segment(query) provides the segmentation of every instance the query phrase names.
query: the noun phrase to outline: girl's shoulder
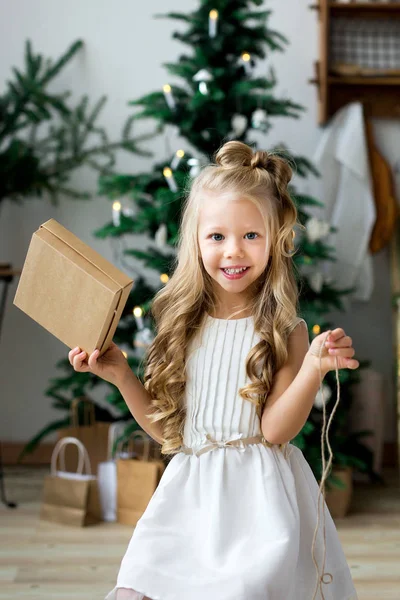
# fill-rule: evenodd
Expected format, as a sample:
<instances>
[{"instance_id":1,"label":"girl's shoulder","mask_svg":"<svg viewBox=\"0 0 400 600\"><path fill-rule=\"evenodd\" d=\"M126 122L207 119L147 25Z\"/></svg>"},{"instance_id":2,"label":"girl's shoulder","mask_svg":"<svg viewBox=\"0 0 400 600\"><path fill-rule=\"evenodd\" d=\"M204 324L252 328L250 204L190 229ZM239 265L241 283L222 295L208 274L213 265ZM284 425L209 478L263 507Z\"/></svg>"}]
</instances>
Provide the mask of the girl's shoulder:
<instances>
[{"instance_id":1,"label":"girl's shoulder","mask_svg":"<svg viewBox=\"0 0 400 600\"><path fill-rule=\"evenodd\" d=\"M296 317L291 326L289 330L289 334L292 332L299 323L303 322L307 328L307 324L306 322L303 318L299 317Z\"/></svg>"}]
</instances>

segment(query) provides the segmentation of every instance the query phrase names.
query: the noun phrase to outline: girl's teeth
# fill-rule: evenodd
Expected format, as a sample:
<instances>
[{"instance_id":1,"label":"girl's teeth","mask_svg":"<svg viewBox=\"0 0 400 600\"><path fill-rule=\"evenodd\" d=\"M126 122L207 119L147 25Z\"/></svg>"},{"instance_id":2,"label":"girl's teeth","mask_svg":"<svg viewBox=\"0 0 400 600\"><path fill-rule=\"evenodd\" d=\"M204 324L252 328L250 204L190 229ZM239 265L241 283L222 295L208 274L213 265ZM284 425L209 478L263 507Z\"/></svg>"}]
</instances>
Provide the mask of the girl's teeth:
<instances>
[{"instance_id":1,"label":"girl's teeth","mask_svg":"<svg viewBox=\"0 0 400 600\"><path fill-rule=\"evenodd\" d=\"M237 274L242 272L246 270L248 268L243 268L239 269L224 269L224 271L228 274Z\"/></svg>"}]
</instances>

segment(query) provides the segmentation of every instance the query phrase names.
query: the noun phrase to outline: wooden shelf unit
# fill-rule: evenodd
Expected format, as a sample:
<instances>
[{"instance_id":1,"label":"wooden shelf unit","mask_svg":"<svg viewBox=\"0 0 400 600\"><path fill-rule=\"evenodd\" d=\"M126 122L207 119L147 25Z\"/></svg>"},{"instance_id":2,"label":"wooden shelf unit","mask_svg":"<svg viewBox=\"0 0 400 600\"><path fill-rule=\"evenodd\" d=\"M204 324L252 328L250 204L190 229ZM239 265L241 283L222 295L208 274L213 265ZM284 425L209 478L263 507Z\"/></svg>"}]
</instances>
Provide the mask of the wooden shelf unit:
<instances>
[{"instance_id":1,"label":"wooden shelf unit","mask_svg":"<svg viewBox=\"0 0 400 600\"><path fill-rule=\"evenodd\" d=\"M327 2L330 13L334 16L342 16L349 17L354 16L358 17L362 16L364 18L369 16L378 17L393 17L400 18L400 13L399 9L400 3L394 2L351 2L347 3L335 2ZM320 10L320 4L314 4L309 6L311 9Z\"/></svg>"},{"instance_id":2,"label":"wooden shelf unit","mask_svg":"<svg viewBox=\"0 0 400 600\"><path fill-rule=\"evenodd\" d=\"M363 2L343 3L321 0L318 4L311 5L311 9L317 9L319 24L319 60L314 64L315 76L309 82L318 86L318 124L323 125L341 108L350 102L359 101L364 104L366 116L389 118L400 118L400 76L387 75L377 76L343 75L335 75L329 72L330 58L330 27L332 18L363 18L367 17L377 19L383 17L400 19L400 2L383 3L379 2ZM399 23L399 37L400 35L400 21Z\"/></svg>"}]
</instances>

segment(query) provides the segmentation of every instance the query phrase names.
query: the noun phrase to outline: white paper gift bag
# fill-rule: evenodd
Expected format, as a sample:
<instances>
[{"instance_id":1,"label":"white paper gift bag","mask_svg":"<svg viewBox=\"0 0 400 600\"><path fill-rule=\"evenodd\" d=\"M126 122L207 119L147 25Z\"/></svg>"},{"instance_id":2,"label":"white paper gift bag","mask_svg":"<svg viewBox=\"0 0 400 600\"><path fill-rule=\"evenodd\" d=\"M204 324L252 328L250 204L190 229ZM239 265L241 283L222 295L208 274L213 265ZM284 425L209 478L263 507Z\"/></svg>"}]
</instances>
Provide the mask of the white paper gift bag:
<instances>
[{"instance_id":1,"label":"white paper gift bag","mask_svg":"<svg viewBox=\"0 0 400 600\"><path fill-rule=\"evenodd\" d=\"M112 451L115 442L122 434L127 424L126 421L118 421L111 424L109 429L107 461L99 463L97 476L99 489L100 502L102 513L102 517L104 521L113 522L117 520L117 476L116 461Z\"/></svg>"}]
</instances>

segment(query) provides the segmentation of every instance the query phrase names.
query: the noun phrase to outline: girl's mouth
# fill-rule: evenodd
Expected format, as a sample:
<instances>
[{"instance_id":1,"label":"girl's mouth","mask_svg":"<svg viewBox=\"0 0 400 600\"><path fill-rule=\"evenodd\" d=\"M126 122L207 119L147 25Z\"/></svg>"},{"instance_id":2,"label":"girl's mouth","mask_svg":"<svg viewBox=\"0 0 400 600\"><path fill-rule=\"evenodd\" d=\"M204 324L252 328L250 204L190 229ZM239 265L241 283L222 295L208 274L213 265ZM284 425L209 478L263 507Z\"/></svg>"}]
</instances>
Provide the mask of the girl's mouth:
<instances>
[{"instance_id":1,"label":"girl's mouth","mask_svg":"<svg viewBox=\"0 0 400 600\"><path fill-rule=\"evenodd\" d=\"M246 267L245 269L239 269L241 270L233 269L220 269L221 271L227 279L232 280L239 279L245 276L245 274L249 271L250 267Z\"/></svg>"}]
</instances>

